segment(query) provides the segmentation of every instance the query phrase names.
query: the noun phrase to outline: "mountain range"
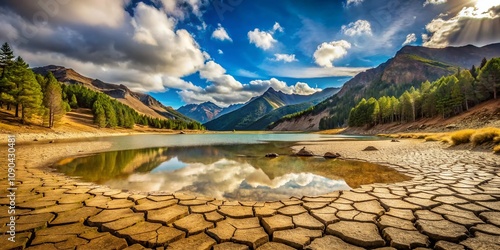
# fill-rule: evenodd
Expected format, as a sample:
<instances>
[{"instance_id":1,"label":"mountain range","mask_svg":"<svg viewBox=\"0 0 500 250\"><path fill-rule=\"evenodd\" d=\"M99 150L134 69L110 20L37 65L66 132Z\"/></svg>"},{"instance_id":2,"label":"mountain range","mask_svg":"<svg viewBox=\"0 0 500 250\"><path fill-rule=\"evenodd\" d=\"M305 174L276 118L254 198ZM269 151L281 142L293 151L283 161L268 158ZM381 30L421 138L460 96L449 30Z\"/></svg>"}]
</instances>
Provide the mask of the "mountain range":
<instances>
[{"instance_id":1,"label":"mountain range","mask_svg":"<svg viewBox=\"0 0 500 250\"><path fill-rule=\"evenodd\" d=\"M252 99L241 108L220 116L204 124L207 129L212 130L264 130L269 125L284 116L290 114L304 110L330 97L338 92L339 88L328 88L310 95L286 94L270 87L265 93Z\"/></svg>"},{"instance_id":2,"label":"mountain range","mask_svg":"<svg viewBox=\"0 0 500 250\"><path fill-rule=\"evenodd\" d=\"M383 95L390 96L399 96L406 89L412 86L418 87L425 80L433 81L441 77L455 73L459 69L469 69L472 65L479 66L483 58L490 59L494 57L500 57L500 43L479 47L471 45L460 47L432 48L416 46L405 46L392 58L376 67L360 73L344 84L341 89L337 88L327 88L322 91L309 95L287 94L270 88L260 96L255 97L244 104L238 104L223 108L211 102L185 105L177 110L163 105L150 95L132 91L125 86L108 83L81 75L72 69L61 66L50 65L32 69L36 73L45 75L51 71L58 81L70 84L80 84L96 91L102 92L143 114L157 118L178 119L189 121L196 120L202 122L209 130L263 130L269 128L282 131L291 130L319 130L320 119L327 118L334 121L339 126L345 125L350 110L361 98L378 97Z\"/></svg>"},{"instance_id":3,"label":"mountain range","mask_svg":"<svg viewBox=\"0 0 500 250\"><path fill-rule=\"evenodd\" d=\"M345 125L351 108L362 98L377 97L384 95L391 96L399 96L406 89L412 86L418 87L425 80L434 81L441 77L455 73L459 69L469 69L474 65L478 67L483 58L490 59L494 57L500 57L500 43L479 47L469 45L461 47L431 48L416 46L405 46L392 58L378 66L360 73L344 84L338 94L316 105L311 112L305 112L292 118L281 119L273 124L273 130L318 130L320 118L334 118L338 126Z\"/></svg>"},{"instance_id":4,"label":"mountain range","mask_svg":"<svg viewBox=\"0 0 500 250\"><path fill-rule=\"evenodd\" d=\"M220 107L212 102L206 102L199 104L192 104L184 105L176 110L186 116L202 123L208 122L223 115L240 108L245 104L234 104L229 106L225 108Z\"/></svg>"},{"instance_id":5,"label":"mountain range","mask_svg":"<svg viewBox=\"0 0 500 250\"><path fill-rule=\"evenodd\" d=\"M95 91L102 92L128 106L134 109L138 112L156 118L178 119L187 121L191 121L192 119L185 116L171 107L167 107L151 96L147 94L132 91L123 85L118 85L104 82L98 79L93 79L82 75L70 68L66 68L62 66L48 65L48 66L33 68L34 73L45 75L51 72L58 81L69 84L80 84Z\"/></svg>"}]
</instances>

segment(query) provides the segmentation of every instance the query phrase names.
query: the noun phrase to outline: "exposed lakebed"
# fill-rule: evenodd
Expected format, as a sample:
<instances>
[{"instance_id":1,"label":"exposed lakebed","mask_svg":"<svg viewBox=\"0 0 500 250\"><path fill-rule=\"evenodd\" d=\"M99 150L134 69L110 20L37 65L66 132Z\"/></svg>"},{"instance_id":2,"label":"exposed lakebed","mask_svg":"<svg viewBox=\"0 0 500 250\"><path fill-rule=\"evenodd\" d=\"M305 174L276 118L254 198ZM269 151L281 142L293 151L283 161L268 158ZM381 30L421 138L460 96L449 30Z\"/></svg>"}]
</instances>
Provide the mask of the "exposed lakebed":
<instances>
[{"instance_id":1,"label":"exposed lakebed","mask_svg":"<svg viewBox=\"0 0 500 250\"><path fill-rule=\"evenodd\" d=\"M330 160L319 157L311 157L307 158L294 156L290 147L297 141L352 140L375 139L370 137L327 136L312 134L209 134L205 135L152 135L103 138L114 143L113 151L75 158L66 158L53 166L67 175L80 177L84 180L120 189L142 191L185 192L227 200L251 201L264 201L284 199L293 196L298 197L320 195L339 190L344 190L375 182L395 182L409 179L407 177L388 167L365 162L336 159ZM279 158L266 158L265 153L279 153Z\"/></svg>"}]
</instances>

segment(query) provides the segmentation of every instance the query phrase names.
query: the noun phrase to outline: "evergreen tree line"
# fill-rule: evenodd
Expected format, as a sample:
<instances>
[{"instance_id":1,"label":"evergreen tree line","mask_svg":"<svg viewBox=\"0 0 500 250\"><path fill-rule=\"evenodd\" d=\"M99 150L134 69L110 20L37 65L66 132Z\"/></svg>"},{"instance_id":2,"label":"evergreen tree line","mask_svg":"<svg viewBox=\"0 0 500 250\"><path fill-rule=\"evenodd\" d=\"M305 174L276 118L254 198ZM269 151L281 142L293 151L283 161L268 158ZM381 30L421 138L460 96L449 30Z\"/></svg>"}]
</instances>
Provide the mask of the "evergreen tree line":
<instances>
[{"instance_id":1,"label":"evergreen tree line","mask_svg":"<svg viewBox=\"0 0 500 250\"><path fill-rule=\"evenodd\" d=\"M372 97L367 100L364 97L356 106L352 108L349 114L348 125L353 127L368 126L393 122L411 122L421 118L431 118L439 115L444 118L456 115L467 110L471 107L479 103L492 99L497 99L497 93L500 89L500 58L494 58L488 61L484 58L477 70L475 66L468 70L458 70L456 74L443 77L433 82L426 81L421 84L420 88L411 87L398 97L392 96L382 96L377 99ZM335 126L335 121L329 117L321 120L320 128Z\"/></svg>"},{"instance_id":2,"label":"evergreen tree line","mask_svg":"<svg viewBox=\"0 0 500 250\"><path fill-rule=\"evenodd\" d=\"M141 114L128 106L116 100L111 98L106 94L94 91L82 85L76 84L72 84L70 85L63 85L63 91L66 96L71 96L70 104L72 108L87 108L92 109L94 123L98 126L103 128L105 127L114 128L118 127L131 128L136 124L162 129L185 130L183 129L200 130L204 130L204 128L199 122L188 122L180 120L155 118Z\"/></svg>"},{"instance_id":3,"label":"evergreen tree line","mask_svg":"<svg viewBox=\"0 0 500 250\"><path fill-rule=\"evenodd\" d=\"M26 123L37 116L42 118L42 124L51 127L73 108L87 108L92 109L94 121L99 127L117 128L115 127L132 128L137 124L163 129L172 129L176 130L191 129L201 130L205 128L199 122L187 122L182 120L164 119L155 118L138 113L133 109L102 93L94 91L81 85L75 84L68 85L61 83L50 73L46 76L36 74L30 69L28 64L19 56L15 58L14 53L8 44L4 43L0 49L0 108L15 109L15 117L21 117L21 122Z\"/></svg>"},{"instance_id":4,"label":"evergreen tree line","mask_svg":"<svg viewBox=\"0 0 500 250\"><path fill-rule=\"evenodd\" d=\"M30 69L28 64L19 56L15 58L14 53L8 44L4 43L0 49L0 66L1 70L0 81L0 108L6 107L7 110L15 109L15 117L21 117L22 123L26 123L36 116L41 117L42 124L52 128L56 121L62 117L70 108L67 100L63 99L61 86L53 76L44 77L36 74Z\"/></svg>"}]
</instances>

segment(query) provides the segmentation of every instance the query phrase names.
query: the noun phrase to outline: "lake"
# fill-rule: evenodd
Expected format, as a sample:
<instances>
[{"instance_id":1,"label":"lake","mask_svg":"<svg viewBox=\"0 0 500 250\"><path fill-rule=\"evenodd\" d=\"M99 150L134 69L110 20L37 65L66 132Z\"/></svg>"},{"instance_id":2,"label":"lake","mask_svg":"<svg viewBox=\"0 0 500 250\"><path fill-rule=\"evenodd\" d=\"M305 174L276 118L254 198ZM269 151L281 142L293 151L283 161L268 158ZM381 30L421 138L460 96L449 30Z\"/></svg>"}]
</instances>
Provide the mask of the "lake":
<instances>
[{"instance_id":1,"label":"lake","mask_svg":"<svg viewBox=\"0 0 500 250\"><path fill-rule=\"evenodd\" d=\"M149 192L153 191L172 192L182 192L228 200L251 201L267 201L284 199L293 196L298 197L320 195L339 190L344 190L375 182L392 182L401 180L405 177L391 168L371 163L336 159L330 160L319 157L306 158L293 156L291 148L296 142L334 140L372 140L378 138L370 137L327 135L300 133L295 134L275 133L217 133L219 134L167 135L140 135L102 138L98 140L113 142L112 151L74 158L63 159L54 165L57 170L71 176L80 177L84 180L120 189ZM266 153L279 153L279 158L265 158Z\"/></svg>"}]
</instances>

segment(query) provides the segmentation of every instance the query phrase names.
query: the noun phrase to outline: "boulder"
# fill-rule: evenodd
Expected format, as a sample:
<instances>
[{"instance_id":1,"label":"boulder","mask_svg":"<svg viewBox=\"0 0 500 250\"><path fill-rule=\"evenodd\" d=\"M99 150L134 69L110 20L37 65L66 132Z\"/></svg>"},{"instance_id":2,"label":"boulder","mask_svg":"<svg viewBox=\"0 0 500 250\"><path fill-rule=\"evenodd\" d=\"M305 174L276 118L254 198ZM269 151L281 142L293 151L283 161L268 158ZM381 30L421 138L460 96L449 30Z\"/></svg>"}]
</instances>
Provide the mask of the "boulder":
<instances>
[{"instance_id":1,"label":"boulder","mask_svg":"<svg viewBox=\"0 0 500 250\"><path fill-rule=\"evenodd\" d=\"M372 146L369 146L367 147L362 151L378 151L378 149Z\"/></svg>"},{"instance_id":2,"label":"boulder","mask_svg":"<svg viewBox=\"0 0 500 250\"><path fill-rule=\"evenodd\" d=\"M312 152L312 151L307 150L304 146L300 151L296 153L297 156L301 156L310 157L315 155Z\"/></svg>"},{"instance_id":3,"label":"boulder","mask_svg":"<svg viewBox=\"0 0 500 250\"><path fill-rule=\"evenodd\" d=\"M275 158L279 156L279 154L275 153L269 153L264 156L270 158Z\"/></svg>"},{"instance_id":4,"label":"boulder","mask_svg":"<svg viewBox=\"0 0 500 250\"><path fill-rule=\"evenodd\" d=\"M391 142L400 142L400 141L396 139L392 139Z\"/></svg>"},{"instance_id":5,"label":"boulder","mask_svg":"<svg viewBox=\"0 0 500 250\"><path fill-rule=\"evenodd\" d=\"M336 153L328 152L324 154L324 158L331 159L333 159L341 157L342 156L338 153Z\"/></svg>"}]
</instances>

